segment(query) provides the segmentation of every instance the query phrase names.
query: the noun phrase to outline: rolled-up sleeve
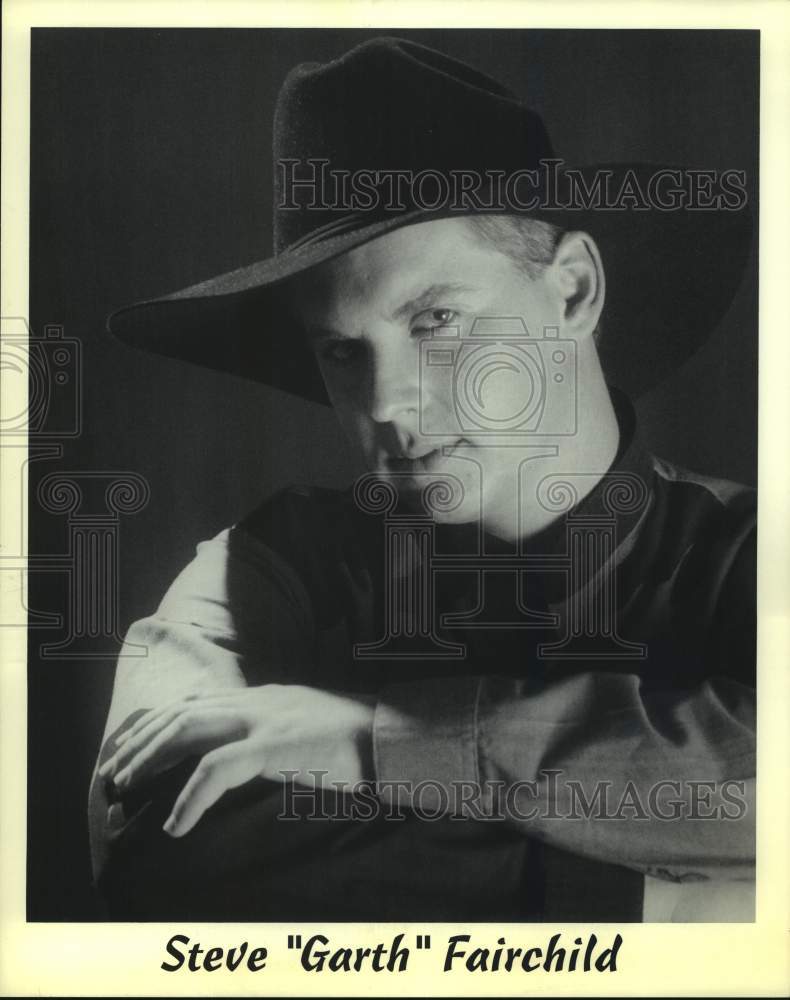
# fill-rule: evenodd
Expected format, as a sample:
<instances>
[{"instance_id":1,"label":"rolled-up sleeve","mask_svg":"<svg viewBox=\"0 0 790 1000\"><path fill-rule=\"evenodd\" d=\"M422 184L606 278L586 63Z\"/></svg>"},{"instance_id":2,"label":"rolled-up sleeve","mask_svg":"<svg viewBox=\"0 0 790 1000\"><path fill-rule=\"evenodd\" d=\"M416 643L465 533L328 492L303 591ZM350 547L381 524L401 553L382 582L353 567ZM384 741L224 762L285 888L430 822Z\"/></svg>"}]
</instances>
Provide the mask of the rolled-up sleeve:
<instances>
[{"instance_id":1,"label":"rolled-up sleeve","mask_svg":"<svg viewBox=\"0 0 790 1000\"><path fill-rule=\"evenodd\" d=\"M637 676L589 673L566 678L543 692L524 695L511 680L487 686L480 709L481 724L480 751L484 775L510 782L521 772L536 780L520 812L538 818L522 821L561 848L671 879L751 878L754 864L755 691L730 679L712 677L690 690L664 691L646 690Z\"/></svg>"},{"instance_id":2,"label":"rolled-up sleeve","mask_svg":"<svg viewBox=\"0 0 790 1000\"><path fill-rule=\"evenodd\" d=\"M517 824L525 832L573 853L676 881L752 878L754 867L755 690L728 678L713 678L685 691L646 691L636 675L581 671L538 689L524 681L503 677L464 678L389 686L382 694L374 725L374 759L381 788L411 806L417 789L424 808L468 806L470 782L480 789L474 807Z\"/></svg>"}]
</instances>

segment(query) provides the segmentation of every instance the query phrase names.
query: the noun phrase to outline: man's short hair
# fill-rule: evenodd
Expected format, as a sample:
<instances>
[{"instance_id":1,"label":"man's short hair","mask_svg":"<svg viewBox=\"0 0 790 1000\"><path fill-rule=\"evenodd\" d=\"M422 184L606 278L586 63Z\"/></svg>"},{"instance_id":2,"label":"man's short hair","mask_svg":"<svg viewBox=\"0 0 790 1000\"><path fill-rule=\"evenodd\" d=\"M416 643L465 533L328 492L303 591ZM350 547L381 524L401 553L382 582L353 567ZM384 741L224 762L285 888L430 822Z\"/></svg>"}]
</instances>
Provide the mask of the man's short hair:
<instances>
[{"instance_id":1,"label":"man's short hair","mask_svg":"<svg viewBox=\"0 0 790 1000\"><path fill-rule=\"evenodd\" d=\"M483 240L507 256L532 279L536 279L551 262L563 232L559 227L548 222L529 217L510 214L485 215L467 216L468 220Z\"/></svg>"},{"instance_id":2,"label":"man's short hair","mask_svg":"<svg viewBox=\"0 0 790 1000\"><path fill-rule=\"evenodd\" d=\"M512 260L531 280L535 280L553 260L556 250L565 230L549 222L527 216L503 213L474 215L466 217L476 232L488 244ZM601 337L601 326L600 321L594 332L594 339L597 345Z\"/></svg>"}]
</instances>

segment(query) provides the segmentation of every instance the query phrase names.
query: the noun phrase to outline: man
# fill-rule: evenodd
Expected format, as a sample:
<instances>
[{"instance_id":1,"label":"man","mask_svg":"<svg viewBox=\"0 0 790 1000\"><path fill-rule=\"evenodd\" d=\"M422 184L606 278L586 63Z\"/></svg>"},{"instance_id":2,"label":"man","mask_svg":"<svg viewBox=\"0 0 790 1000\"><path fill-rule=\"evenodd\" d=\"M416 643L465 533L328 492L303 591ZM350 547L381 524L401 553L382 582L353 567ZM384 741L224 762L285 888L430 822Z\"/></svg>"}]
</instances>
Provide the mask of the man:
<instances>
[{"instance_id":1,"label":"man","mask_svg":"<svg viewBox=\"0 0 790 1000\"><path fill-rule=\"evenodd\" d=\"M111 330L137 346L261 379L331 404L372 473L347 491L285 490L199 548L152 615L132 625L126 640L149 647L143 662L121 658L90 804L95 873L115 917L151 919L749 919L753 867L754 715L754 497L744 487L687 473L643 451L629 399L671 371L699 345L725 309L749 244L744 212L668 211L667 169L609 168L615 200L583 213L572 201L581 190L589 208L598 173L560 170L541 120L498 83L440 53L386 37L363 44L330 64L298 66L283 85L275 123L275 255L266 261L114 315ZM693 296L678 294L699 262ZM639 203L652 190L660 211Z\"/></svg>"}]
</instances>

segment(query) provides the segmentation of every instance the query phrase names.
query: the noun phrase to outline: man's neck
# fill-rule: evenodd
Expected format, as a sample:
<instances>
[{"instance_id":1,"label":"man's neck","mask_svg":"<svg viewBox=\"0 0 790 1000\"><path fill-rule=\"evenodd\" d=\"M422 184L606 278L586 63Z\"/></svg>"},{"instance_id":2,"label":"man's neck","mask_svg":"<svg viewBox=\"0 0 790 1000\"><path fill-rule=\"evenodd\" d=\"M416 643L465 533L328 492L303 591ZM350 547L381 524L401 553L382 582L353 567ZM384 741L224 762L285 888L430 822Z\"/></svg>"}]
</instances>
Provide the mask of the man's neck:
<instances>
[{"instance_id":1,"label":"man's neck","mask_svg":"<svg viewBox=\"0 0 790 1000\"><path fill-rule=\"evenodd\" d=\"M524 460L513 477L511 501L483 512L483 527L486 532L510 542L523 541L533 537L567 514L568 506L561 503L561 510L539 486L548 478L558 486L564 480L571 484L573 504L579 503L595 488L610 469L617 456L620 443L620 427L611 396L595 357L595 368L579 379L577 433L566 437L541 438L536 440L533 453L525 452Z\"/></svg>"}]
</instances>

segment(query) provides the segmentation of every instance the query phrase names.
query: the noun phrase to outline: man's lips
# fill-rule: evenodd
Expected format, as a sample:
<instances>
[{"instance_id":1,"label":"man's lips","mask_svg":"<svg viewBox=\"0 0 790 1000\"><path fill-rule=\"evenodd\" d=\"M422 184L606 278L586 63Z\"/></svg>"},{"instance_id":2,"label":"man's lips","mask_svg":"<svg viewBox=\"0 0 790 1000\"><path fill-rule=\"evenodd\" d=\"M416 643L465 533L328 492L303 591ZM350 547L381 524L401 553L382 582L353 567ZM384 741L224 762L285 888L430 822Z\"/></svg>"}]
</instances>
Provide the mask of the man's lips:
<instances>
[{"instance_id":1,"label":"man's lips","mask_svg":"<svg viewBox=\"0 0 790 1000\"><path fill-rule=\"evenodd\" d=\"M385 463L386 470L393 473L400 473L410 475L418 473L429 473L437 471L448 458L452 457L455 450L459 445L468 443L464 437L445 441L430 449L416 455L402 456L387 456Z\"/></svg>"}]
</instances>

